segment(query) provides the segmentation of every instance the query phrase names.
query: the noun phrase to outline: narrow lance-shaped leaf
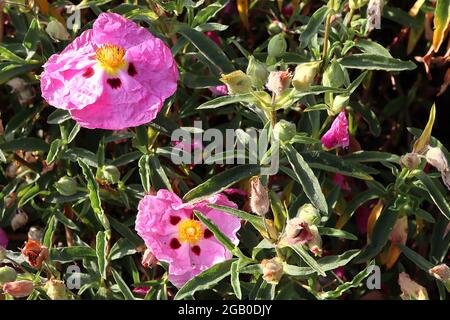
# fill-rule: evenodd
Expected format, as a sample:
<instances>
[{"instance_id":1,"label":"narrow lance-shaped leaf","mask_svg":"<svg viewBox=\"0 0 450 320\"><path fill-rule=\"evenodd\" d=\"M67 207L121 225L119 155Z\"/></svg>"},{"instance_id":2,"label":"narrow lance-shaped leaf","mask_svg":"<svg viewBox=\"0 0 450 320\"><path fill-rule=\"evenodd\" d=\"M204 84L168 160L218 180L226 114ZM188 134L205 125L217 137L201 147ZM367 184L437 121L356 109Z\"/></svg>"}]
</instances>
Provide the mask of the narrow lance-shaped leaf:
<instances>
[{"instance_id":1,"label":"narrow lance-shaped leaf","mask_svg":"<svg viewBox=\"0 0 450 320\"><path fill-rule=\"evenodd\" d=\"M434 14L434 25L435 29L433 35L433 42L432 46L435 53L438 51L444 39L446 31L450 25L450 0L436 0L436 8Z\"/></svg>"},{"instance_id":2,"label":"narrow lance-shaped leaf","mask_svg":"<svg viewBox=\"0 0 450 320\"><path fill-rule=\"evenodd\" d=\"M435 120L436 112L435 104L433 104L432 108L431 108L428 121L426 126L421 135L416 141L414 144L413 148L413 152L418 153L419 153L429 144L430 140L431 134Z\"/></svg>"}]
</instances>

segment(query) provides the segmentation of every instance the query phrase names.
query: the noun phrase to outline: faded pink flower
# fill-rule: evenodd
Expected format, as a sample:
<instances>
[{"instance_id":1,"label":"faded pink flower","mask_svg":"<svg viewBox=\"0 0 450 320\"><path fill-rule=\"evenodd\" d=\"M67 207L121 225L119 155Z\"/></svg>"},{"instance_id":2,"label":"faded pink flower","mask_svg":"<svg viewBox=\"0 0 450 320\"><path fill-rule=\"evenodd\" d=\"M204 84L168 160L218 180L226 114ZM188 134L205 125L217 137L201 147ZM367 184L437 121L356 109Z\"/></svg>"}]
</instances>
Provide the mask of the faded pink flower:
<instances>
[{"instance_id":1,"label":"faded pink flower","mask_svg":"<svg viewBox=\"0 0 450 320\"><path fill-rule=\"evenodd\" d=\"M148 292L151 289L148 287L137 287L133 289L133 293L134 293L141 296L145 296Z\"/></svg>"},{"instance_id":2,"label":"faded pink flower","mask_svg":"<svg viewBox=\"0 0 450 320\"><path fill-rule=\"evenodd\" d=\"M0 247L6 248L8 244L8 238L6 232L2 229L0 227Z\"/></svg>"},{"instance_id":3,"label":"faded pink flower","mask_svg":"<svg viewBox=\"0 0 450 320\"><path fill-rule=\"evenodd\" d=\"M223 96L228 94L228 89L226 85L218 85L220 86L216 86L210 87L208 88L213 95L216 96Z\"/></svg>"},{"instance_id":4,"label":"faded pink flower","mask_svg":"<svg viewBox=\"0 0 450 320\"><path fill-rule=\"evenodd\" d=\"M349 145L348 121L344 110L335 118L329 130L323 135L321 140L324 147L328 149L339 147L347 148Z\"/></svg>"},{"instance_id":5,"label":"faded pink flower","mask_svg":"<svg viewBox=\"0 0 450 320\"><path fill-rule=\"evenodd\" d=\"M154 119L162 107L165 99L171 96L176 90L178 75L177 67L170 50L161 40L155 37L146 29L115 13L101 13L95 22L92 29L86 30L59 54L52 55L44 66L44 71L41 77L41 87L42 95L47 102L57 108L68 110L73 118L83 127L117 130L138 126Z\"/></svg>"},{"instance_id":6,"label":"faded pink flower","mask_svg":"<svg viewBox=\"0 0 450 320\"><path fill-rule=\"evenodd\" d=\"M146 195L139 203L135 230L144 239L145 243L158 260L169 263L169 279L175 286L180 287L196 275L216 264L231 258L232 254L214 237L213 233L194 217L194 210L199 211L216 224L223 233L236 245L239 241L236 234L240 227L240 219L207 206L209 204L221 205L236 208L236 204L228 200L226 196L219 194L197 203L185 203L174 193L167 190L159 190L156 195Z\"/></svg>"}]
</instances>

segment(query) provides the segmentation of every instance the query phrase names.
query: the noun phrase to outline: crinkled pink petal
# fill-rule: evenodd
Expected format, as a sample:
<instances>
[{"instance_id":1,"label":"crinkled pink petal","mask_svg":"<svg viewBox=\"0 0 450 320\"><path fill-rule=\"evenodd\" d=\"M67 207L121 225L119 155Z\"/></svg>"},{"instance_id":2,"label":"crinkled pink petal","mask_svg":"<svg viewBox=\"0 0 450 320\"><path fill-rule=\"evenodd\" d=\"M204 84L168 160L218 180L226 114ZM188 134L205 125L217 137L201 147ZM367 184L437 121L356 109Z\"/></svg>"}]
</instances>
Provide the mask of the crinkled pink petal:
<instances>
[{"instance_id":1,"label":"crinkled pink petal","mask_svg":"<svg viewBox=\"0 0 450 320\"><path fill-rule=\"evenodd\" d=\"M208 218L215 223L224 234L229 237L232 242L237 245L239 241L236 234L240 227L240 219L215 209L207 207L208 204L216 204L235 208L238 206L230 201L223 195L217 195L196 203L185 203L175 194L166 190L159 190L156 195L146 195L139 203L135 228L138 234L142 237L157 259L169 263L169 279L175 286L180 287L188 280L217 263L230 259L232 255L214 236L204 225L202 239L194 243L181 242L178 238L178 224L185 219L192 219L194 210L200 211Z\"/></svg>"},{"instance_id":2,"label":"crinkled pink petal","mask_svg":"<svg viewBox=\"0 0 450 320\"><path fill-rule=\"evenodd\" d=\"M226 85L221 85L217 86L211 87L208 88L214 96L223 96L228 94L228 89Z\"/></svg>"},{"instance_id":3,"label":"crinkled pink petal","mask_svg":"<svg viewBox=\"0 0 450 320\"><path fill-rule=\"evenodd\" d=\"M8 244L8 238L5 231L4 230L0 228L0 247L6 248Z\"/></svg>"},{"instance_id":4,"label":"crinkled pink petal","mask_svg":"<svg viewBox=\"0 0 450 320\"><path fill-rule=\"evenodd\" d=\"M328 149L339 147L347 148L349 145L348 121L344 110L335 118L329 130L323 135L321 140L324 147Z\"/></svg>"},{"instance_id":5,"label":"crinkled pink petal","mask_svg":"<svg viewBox=\"0 0 450 320\"><path fill-rule=\"evenodd\" d=\"M84 32L60 53L51 56L44 66L44 71L41 77L41 87L42 95L47 102L57 108L69 110L72 116L82 127L118 130L141 125L154 119L163 106L164 100L171 96L176 90L178 75L177 67L170 50L161 40L155 37L146 29L114 13L101 13L95 22L92 29ZM125 50L124 60L126 66L113 75L109 74L98 64L95 53L97 49L106 44L119 46Z\"/></svg>"}]
</instances>

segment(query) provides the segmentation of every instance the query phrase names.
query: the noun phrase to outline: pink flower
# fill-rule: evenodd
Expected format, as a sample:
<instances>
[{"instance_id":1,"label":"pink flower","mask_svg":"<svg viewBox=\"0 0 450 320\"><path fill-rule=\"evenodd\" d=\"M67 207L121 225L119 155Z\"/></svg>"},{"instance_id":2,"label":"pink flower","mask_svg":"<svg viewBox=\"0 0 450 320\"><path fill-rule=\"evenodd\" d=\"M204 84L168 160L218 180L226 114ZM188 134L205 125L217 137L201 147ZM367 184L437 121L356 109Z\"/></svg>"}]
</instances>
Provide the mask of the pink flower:
<instances>
[{"instance_id":1,"label":"pink flower","mask_svg":"<svg viewBox=\"0 0 450 320\"><path fill-rule=\"evenodd\" d=\"M148 292L150 288L148 287L137 287L133 289L133 293L134 293L138 295L145 296Z\"/></svg>"},{"instance_id":2,"label":"pink flower","mask_svg":"<svg viewBox=\"0 0 450 320\"><path fill-rule=\"evenodd\" d=\"M351 188L348 181L347 182L347 177L339 173L336 173L333 177L333 184L338 186L343 190L348 191L346 192L351 192Z\"/></svg>"},{"instance_id":3,"label":"pink flower","mask_svg":"<svg viewBox=\"0 0 450 320\"><path fill-rule=\"evenodd\" d=\"M147 29L143 28L115 13L101 13L95 22L92 29L85 31L60 53L52 55L44 66L44 71L41 77L41 94L48 103L58 108L68 110L73 118L83 127L117 130L138 126L154 119L162 107L165 99L171 96L176 90L178 75L177 67L170 50L161 40L153 36Z\"/></svg>"},{"instance_id":4,"label":"pink flower","mask_svg":"<svg viewBox=\"0 0 450 320\"><path fill-rule=\"evenodd\" d=\"M348 121L344 111L342 111L335 119L332 124L329 130L323 135L321 140L324 147L328 149L339 147L347 148L349 145Z\"/></svg>"},{"instance_id":5,"label":"pink flower","mask_svg":"<svg viewBox=\"0 0 450 320\"><path fill-rule=\"evenodd\" d=\"M228 94L228 89L226 85L221 85L217 86L211 87L208 88L214 96L223 96Z\"/></svg>"},{"instance_id":6,"label":"pink flower","mask_svg":"<svg viewBox=\"0 0 450 320\"><path fill-rule=\"evenodd\" d=\"M8 244L8 238L6 232L2 229L0 227L0 247L6 248Z\"/></svg>"},{"instance_id":7,"label":"pink flower","mask_svg":"<svg viewBox=\"0 0 450 320\"><path fill-rule=\"evenodd\" d=\"M243 190L235 188L229 188L222 191L228 195L238 195L246 197L249 194L244 190Z\"/></svg>"},{"instance_id":8,"label":"pink flower","mask_svg":"<svg viewBox=\"0 0 450 320\"><path fill-rule=\"evenodd\" d=\"M216 264L231 258L232 254L214 237L213 233L194 217L193 211L196 210L202 213L219 227L219 228L236 246L239 241L236 234L240 227L240 219L215 209L207 207L208 204L216 204L236 208L236 204L228 200L226 196L219 194L197 203L185 203L174 193L167 190L159 190L156 195L146 195L139 203L135 230L144 239L145 243L158 260L169 263L169 279L175 286L180 287L196 275Z\"/></svg>"}]
</instances>

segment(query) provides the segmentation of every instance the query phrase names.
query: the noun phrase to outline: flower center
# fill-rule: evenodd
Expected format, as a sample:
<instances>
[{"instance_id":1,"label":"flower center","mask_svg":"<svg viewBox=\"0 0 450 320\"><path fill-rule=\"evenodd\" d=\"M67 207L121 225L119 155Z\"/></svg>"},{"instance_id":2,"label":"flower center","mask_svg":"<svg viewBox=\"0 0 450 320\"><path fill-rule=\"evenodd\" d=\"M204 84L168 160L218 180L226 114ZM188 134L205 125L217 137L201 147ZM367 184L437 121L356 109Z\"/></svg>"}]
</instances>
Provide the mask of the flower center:
<instances>
[{"instance_id":1,"label":"flower center","mask_svg":"<svg viewBox=\"0 0 450 320\"><path fill-rule=\"evenodd\" d=\"M124 49L118 46L110 44L106 44L96 49L96 59L101 67L109 74L114 75L120 70L126 67L127 63L124 59L125 51Z\"/></svg>"},{"instance_id":2,"label":"flower center","mask_svg":"<svg viewBox=\"0 0 450 320\"><path fill-rule=\"evenodd\" d=\"M185 219L179 224L178 229L179 237L178 237L181 242L187 242L191 244L195 244L197 242L202 238L203 234L202 226L200 222L195 220L189 219Z\"/></svg>"}]
</instances>

